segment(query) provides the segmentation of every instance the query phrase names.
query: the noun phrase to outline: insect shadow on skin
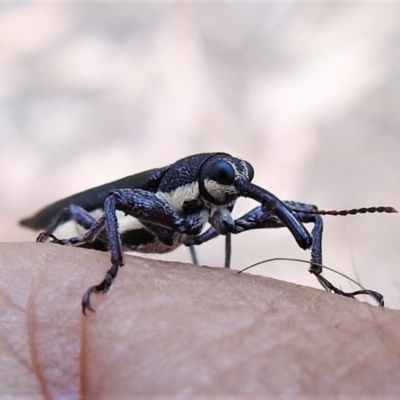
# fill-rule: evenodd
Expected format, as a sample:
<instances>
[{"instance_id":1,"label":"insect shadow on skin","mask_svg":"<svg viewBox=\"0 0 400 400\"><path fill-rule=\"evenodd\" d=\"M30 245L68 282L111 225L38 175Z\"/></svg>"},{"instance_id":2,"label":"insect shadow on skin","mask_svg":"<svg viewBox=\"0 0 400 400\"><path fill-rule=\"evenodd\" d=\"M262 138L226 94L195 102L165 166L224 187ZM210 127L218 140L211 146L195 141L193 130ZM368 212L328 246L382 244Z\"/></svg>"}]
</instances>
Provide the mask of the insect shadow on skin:
<instances>
[{"instance_id":1,"label":"insect shadow on skin","mask_svg":"<svg viewBox=\"0 0 400 400\"><path fill-rule=\"evenodd\" d=\"M282 201L266 190L252 183L254 169L248 162L223 153L202 153L183 158L168 166L149 170L78 193L47 206L31 217L20 221L21 225L37 230L45 230L36 238L39 243L51 238L56 244L69 245L111 252L111 265L102 282L88 289L82 299L83 314L88 310L94 311L90 304L91 293L108 291L123 264L123 251L135 251L145 253L165 253L175 249L182 244L191 248L192 259L196 262L194 247L221 235L226 235L226 249L225 266L229 268L231 252L231 235L254 229L288 228L300 248L311 250L310 272L315 275L325 289L344 296L353 297L359 294L371 294L369 290L347 293L337 288L321 276L322 268L322 236L323 224L321 214L344 215L368 212L397 212L391 207L377 207L339 211L319 211L316 206L292 201ZM65 239L59 239L53 235L57 227L71 220L87 230L83 235ZM236 201L239 197L250 197L261 204L240 218L234 220L231 214ZM304 223L314 223L310 234L305 227ZM100 211L101 215L97 220L92 214ZM206 223L212 226L203 233Z\"/></svg>"}]
</instances>

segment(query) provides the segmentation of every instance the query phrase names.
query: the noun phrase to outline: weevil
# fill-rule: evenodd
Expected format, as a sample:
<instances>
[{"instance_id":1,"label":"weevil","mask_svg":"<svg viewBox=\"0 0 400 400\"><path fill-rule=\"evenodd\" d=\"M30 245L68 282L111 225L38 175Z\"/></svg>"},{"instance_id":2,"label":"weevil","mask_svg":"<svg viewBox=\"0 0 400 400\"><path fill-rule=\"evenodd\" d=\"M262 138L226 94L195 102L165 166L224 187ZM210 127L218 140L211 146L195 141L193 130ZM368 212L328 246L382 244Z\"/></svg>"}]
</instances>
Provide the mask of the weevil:
<instances>
[{"instance_id":1,"label":"weevil","mask_svg":"<svg viewBox=\"0 0 400 400\"><path fill-rule=\"evenodd\" d=\"M322 219L320 214L329 213L340 215L362 212L395 212L394 208L386 207L327 212L318 210L316 206L290 201L282 201L270 192L252 183L254 170L250 163L225 153L202 153L183 158L168 166L153 169L78 193L47 206L31 217L20 221L21 225L37 230L44 230L37 238L38 243L51 239L56 244L77 246L111 252L111 265L101 283L88 289L82 297L82 311L91 310L90 298L93 293L108 291L123 264L123 251L134 251L146 253L163 253L171 251L182 245L190 246L199 245L220 235L225 235L227 239L225 266L229 267L230 257L230 235L253 229L287 227L301 249L311 249L311 263L310 272L314 274L325 289L346 296L353 297L358 294L371 294L368 290L349 293L343 292L322 277ZM82 235L66 239L58 239L53 234L59 226L72 219L87 231ZM231 213L239 197L250 197L261 204L239 219L234 220ZM311 233L305 228L304 223L314 223ZM97 220L92 214L99 210L103 213ZM212 226L203 233L207 223Z\"/></svg>"}]
</instances>

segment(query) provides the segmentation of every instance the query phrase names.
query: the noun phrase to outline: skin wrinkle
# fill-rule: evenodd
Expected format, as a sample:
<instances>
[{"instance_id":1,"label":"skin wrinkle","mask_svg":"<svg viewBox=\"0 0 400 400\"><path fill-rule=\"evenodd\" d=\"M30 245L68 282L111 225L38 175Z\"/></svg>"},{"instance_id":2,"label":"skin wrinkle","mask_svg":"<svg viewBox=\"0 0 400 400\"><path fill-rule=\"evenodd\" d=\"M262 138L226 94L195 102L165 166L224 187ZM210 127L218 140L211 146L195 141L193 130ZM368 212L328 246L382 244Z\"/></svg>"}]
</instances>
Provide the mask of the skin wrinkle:
<instances>
[{"instance_id":1,"label":"skin wrinkle","mask_svg":"<svg viewBox=\"0 0 400 400\"><path fill-rule=\"evenodd\" d=\"M33 372L32 365L30 365L24 360L22 358L16 351L9 346L8 347L10 351L8 352L24 367L29 371ZM2 348L7 348L7 343L4 342L4 341L0 341L0 346L2 346Z\"/></svg>"},{"instance_id":2,"label":"skin wrinkle","mask_svg":"<svg viewBox=\"0 0 400 400\"><path fill-rule=\"evenodd\" d=\"M369 355L374 353L375 348L373 345L368 348L364 349L363 348L363 352L359 352L356 357L352 359L352 364L347 364L349 363L344 364L339 368L337 370L333 377L338 382L340 382L342 378L349 374L357 368L362 367L364 366L364 362L368 357Z\"/></svg>"},{"instance_id":3,"label":"skin wrinkle","mask_svg":"<svg viewBox=\"0 0 400 400\"><path fill-rule=\"evenodd\" d=\"M32 372L32 366L25 360L21 356L12 346L7 340L7 336L1 337L0 335L0 346L4 349L8 349L10 354L24 367L28 370ZM7 296L1 289L0 291L0 297L4 302L2 309L6 309L6 304L8 304L17 311L26 316L26 311L19 305L11 299L11 296Z\"/></svg>"},{"instance_id":4,"label":"skin wrinkle","mask_svg":"<svg viewBox=\"0 0 400 400\"><path fill-rule=\"evenodd\" d=\"M236 360L236 363L232 365L232 367L228 369L220 371L219 373L220 379L225 378L224 380L227 381L226 386L229 387L230 375L231 377L232 372L234 372L238 370L246 370L252 363L258 359L262 358L262 353L255 351L254 354L250 355L247 359L245 358ZM277 391L276 394L278 393Z\"/></svg>"},{"instance_id":5,"label":"skin wrinkle","mask_svg":"<svg viewBox=\"0 0 400 400\"><path fill-rule=\"evenodd\" d=\"M79 363L71 359L70 344L75 342L75 329L73 335L68 335L68 326L74 323L67 314L61 314L57 319L58 325L54 326L54 320L48 318L36 311L42 309L42 304L47 304L48 284L52 282L53 275L45 274L45 270L49 265L49 270L54 274L53 264L55 261L52 256L49 257L40 257L39 262L35 264L36 270L31 281L31 289L28 293L26 317L28 345L33 363L31 369L40 383L45 398L53 398L53 394L58 392L65 397L65 390L69 387L70 377L76 375L74 369L70 370L71 362L73 367ZM54 336L54 332L62 341L53 348L47 346L43 346L45 340L51 342ZM67 345L68 351L64 351L66 362L56 357L49 363L49 355L55 356L63 354L63 345ZM69 398L75 398L78 392L74 380L70 393L68 393ZM58 379L60 374L65 377L65 381L60 383ZM64 260L68 263L68 257ZM55 279L59 279L58 274ZM60 349L60 353L55 350ZM68 380L68 385L64 384Z\"/></svg>"},{"instance_id":6,"label":"skin wrinkle","mask_svg":"<svg viewBox=\"0 0 400 400\"><path fill-rule=\"evenodd\" d=\"M39 355L37 351L36 334L37 328L35 316L36 316L35 307L36 292L37 290L38 284L33 281L31 287L27 300L26 317L25 322L26 320L28 347L32 364L32 370L39 384L41 392L45 399L50 399L51 397L50 392L45 379L43 373L39 359Z\"/></svg>"},{"instance_id":7,"label":"skin wrinkle","mask_svg":"<svg viewBox=\"0 0 400 400\"><path fill-rule=\"evenodd\" d=\"M7 302L11 307L16 309L16 311L18 311L22 313L25 313L26 311L25 309L14 301L12 300L11 296L10 296L3 292L5 291L0 290L0 300L3 300L5 304L3 305L6 306Z\"/></svg>"},{"instance_id":8,"label":"skin wrinkle","mask_svg":"<svg viewBox=\"0 0 400 400\"><path fill-rule=\"evenodd\" d=\"M0 346L3 350L3 355L5 355L7 349L9 351L8 352L7 356L11 356L22 366L28 371L32 372L33 374L33 370L32 365L27 362L27 360L23 359L16 349L12 347L10 343L6 340L8 338L4 337L3 336L0 340Z\"/></svg>"},{"instance_id":9,"label":"skin wrinkle","mask_svg":"<svg viewBox=\"0 0 400 400\"><path fill-rule=\"evenodd\" d=\"M313 326L315 327L307 327L307 329L305 331L305 336L309 337L310 336L310 332L312 331L321 330L321 327L317 326ZM282 342L284 343L279 344L282 346L283 346L287 343ZM371 313L371 309L367 309L368 312ZM305 367L305 365L302 366Z\"/></svg>"},{"instance_id":10,"label":"skin wrinkle","mask_svg":"<svg viewBox=\"0 0 400 400\"><path fill-rule=\"evenodd\" d=\"M303 327L303 331L297 336L303 335L308 337L312 336L309 334L312 332L314 337L319 335L315 335L315 331L323 330L327 328L326 327L318 326L308 326L307 328ZM276 346L279 351L279 347L283 347L287 345L287 341L288 342L296 341L296 338L286 338L285 340L281 340L280 342L274 343ZM265 356L269 355L268 354L271 350L271 348L268 348L264 350L259 349L261 350L259 351L264 351L266 352ZM362 359L368 356L366 354ZM316 372L311 369L310 372ZM290 319L290 315L286 318ZM272 320L271 323L275 323ZM304 368L307 365L303 365ZM330 351L334 352L333 350Z\"/></svg>"},{"instance_id":11,"label":"skin wrinkle","mask_svg":"<svg viewBox=\"0 0 400 400\"><path fill-rule=\"evenodd\" d=\"M32 363L28 363L25 359L22 358L22 354L18 354L18 352L7 340L7 336L5 336L0 338L0 346L4 349L8 349L10 355L13 355L14 359L22 366L28 371L34 372L34 367L33 369ZM0 290L0 299L2 299L4 303L2 309L6 309L7 304L9 304L13 310L14 309L22 314L22 316L27 316L27 309L18 304L16 301L12 300L11 295L7 295L4 290ZM27 343L29 343L29 334L26 334ZM7 256L6 259L7 262Z\"/></svg>"},{"instance_id":12,"label":"skin wrinkle","mask_svg":"<svg viewBox=\"0 0 400 400\"><path fill-rule=\"evenodd\" d=\"M79 389L82 396L86 397L89 392L87 388L86 384L88 380L87 372L90 365L87 359L88 353L87 339L88 333L87 335L88 319L83 316L81 316L80 320L81 324L81 328L80 343L81 350L79 360Z\"/></svg>"},{"instance_id":13,"label":"skin wrinkle","mask_svg":"<svg viewBox=\"0 0 400 400\"><path fill-rule=\"evenodd\" d=\"M234 358L230 357L229 360L230 365L224 369L218 368L220 375L227 374L234 370L240 369L240 366L259 356L263 350L259 348L250 347L246 353L246 358L239 359L235 356ZM246 336L247 333L256 331L255 326L257 326L257 321L255 318L245 326L238 328L230 335L226 333L220 336L218 340L224 343L225 339L229 337L230 341L235 341L241 343L241 337ZM267 349L263 351L268 351Z\"/></svg>"},{"instance_id":14,"label":"skin wrinkle","mask_svg":"<svg viewBox=\"0 0 400 400\"><path fill-rule=\"evenodd\" d=\"M245 326L238 328L234 331L229 333L224 333L220 334L217 340L222 343L224 343L226 337L230 337L231 341L235 339L235 337L240 337L244 333L251 331L255 332L255 322L257 325L257 318L253 318L251 322L250 322ZM218 373L217 375L229 374L230 371L238 368L242 364L249 361L245 360L239 360L232 363L232 358L230 367L225 369L217 368ZM214 338L210 338L209 340L203 341L200 346L191 350L194 355L198 353L202 354L202 353L206 352L209 347L209 345L216 341ZM248 358L251 359L257 356L261 351L265 351L267 355L270 350L270 345L265 350L255 349L253 354L249 354ZM296 338L292 336L286 336L284 339L277 343L277 347L283 346L292 339ZM262 327L259 328L262 329Z\"/></svg>"},{"instance_id":15,"label":"skin wrinkle","mask_svg":"<svg viewBox=\"0 0 400 400\"><path fill-rule=\"evenodd\" d=\"M373 316L373 320L377 323L374 325L378 329L374 329L373 332L376 336L376 341L380 343L385 343L385 346L391 346L387 349L390 353L394 354L397 354L397 358L400 359L400 347L395 345L394 344L397 340L393 333L388 329L387 329L385 325L379 324L374 314ZM385 312L385 309L383 309L382 312Z\"/></svg>"},{"instance_id":16,"label":"skin wrinkle","mask_svg":"<svg viewBox=\"0 0 400 400\"><path fill-rule=\"evenodd\" d=\"M258 300L258 296L254 296L254 292L250 295L249 291L244 288L244 286L239 286L236 296L241 299L251 306L252 309L256 309L259 315L263 315L265 312L269 311L274 310L274 304L272 303L268 304L262 303L260 309L260 303ZM250 280L249 284L250 283L256 287L254 280L251 275L241 275L237 275L241 279L245 279Z\"/></svg>"},{"instance_id":17,"label":"skin wrinkle","mask_svg":"<svg viewBox=\"0 0 400 400\"><path fill-rule=\"evenodd\" d=\"M253 318L244 324L241 322L239 327L237 323L233 324L229 324L230 328L234 327L232 328L235 330L231 331L219 332L217 339L214 337L210 337L209 339L205 340L201 343L197 349L193 349L193 352L198 352L201 354L207 350L210 346L210 344L215 343L216 340L220 341L221 343L225 343L225 340L228 336L234 342L236 337L244 336L242 334L250 331L254 331L254 326L255 318ZM234 368L233 364L229 369Z\"/></svg>"},{"instance_id":18,"label":"skin wrinkle","mask_svg":"<svg viewBox=\"0 0 400 400\"><path fill-rule=\"evenodd\" d=\"M392 344L396 342L396 339L392 333L383 325L379 324L377 316L371 311L373 310L368 308L367 313L374 323L372 326L376 328L370 331L375 338L374 338L377 343L385 343L386 346L390 346L390 350L393 354L397 354L400 360L400 348ZM383 307L380 311L383 313L387 310ZM387 340L390 335L392 340Z\"/></svg>"},{"instance_id":19,"label":"skin wrinkle","mask_svg":"<svg viewBox=\"0 0 400 400\"><path fill-rule=\"evenodd\" d=\"M244 332L253 330L254 332L254 325L251 323L247 324L249 325L239 328L237 328L237 330L233 332L230 332L232 337L232 339L235 335L239 335ZM279 347L284 347L288 341L289 341L295 337L292 336L287 336L276 343L273 345ZM222 342L224 341L225 335L229 335L227 334L222 334L222 337L221 334L218 340ZM208 341L204 343L203 342L203 347L208 347L209 341ZM265 351L267 352L271 350L271 346L268 346ZM269 323L274 323L274 321L271 321L269 317ZM237 303L235 298L235 307L237 307ZM257 318L253 318L253 323L255 322ZM262 315L262 312L258 312L259 315ZM246 299L247 300L252 297L251 296ZM271 315L268 316L271 317Z\"/></svg>"},{"instance_id":20,"label":"skin wrinkle","mask_svg":"<svg viewBox=\"0 0 400 400\"><path fill-rule=\"evenodd\" d=\"M350 376L357 372L361 369L365 369L368 364L368 356L376 354L379 349L382 345L382 343L371 340L371 345L367 347L363 347L359 351L355 352L355 355L352 357L351 362L344 366L344 368L339 370L337 376L337 380L341 381L345 378ZM388 352L386 348L384 352ZM369 334L368 332L368 336L372 336Z\"/></svg>"},{"instance_id":21,"label":"skin wrinkle","mask_svg":"<svg viewBox=\"0 0 400 400\"><path fill-rule=\"evenodd\" d=\"M295 378L290 382L290 386L288 386L288 382L285 381L275 386L275 393L280 396L284 393L291 396L296 395L296 399L301 390L305 377L310 378L308 377L315 374L315 371L310 375L305 368L303 364L301 355L299 352L299 357L295 358L295 362L284 366L285 369L289 369L293 371L298 371ZM297 333L291 337L287 337L279 342L277 346L261 350L255 353L255 357L264 360L268 360L272 355L275 359L275 354L294 354L291 344L298 342L299 336ZM277 381L279 382L282 378L282 374L277 366L278 369L271 370L271 375L270 380ZM309 354L306 351L306 356ZM284 390L283 390L282 385L284 385Z\"/></svg>"},{"instance_id":22,"label":"skin wrinkle","mask_svg":"<svg viewBox=\"0 0 400 400\"><path fill-rule=\"evenodd\" d=\"M209 339L204 341L204 337L202 342L199 346L195 348L191 348L190 351L186 351L186 357L190 359L190 354L203 353L203 348L208 348L210 343L215 342L215 337L214 339L213 337ZM224 341L224 339L225 335L219 335L219 336L218 340L222 342ZM151 313L151 308L150 310L147 306L146 311L146 313ZM148 367L150 370L152 367L151 363ZM183 315L184 319L186 318ZM195 300L192 301L195 302ZM234 332L233 335L235 334Z\"/></svg>"},{"instance_id":23,"label":"skin wrinkle","mask_svg":"<svg viewBox=\"0 0 400 400\"><path fill-rule=\"evenodd\" d=\"M302 357L302 352L299 352L297 358L300 359L303 376L315 376L328 369L332 358L338 359L339 361L337 369L329 374L329 377L322 373L322 378L319 378L316 384L317 391L323 389L325 382L335 382L339 385L343 383L343 379L347 377L351 371L364 368L365 364L364 362L370 354L372 355L375 350L374 345L366 349L364 348L356 352L357 358L351 358L351 363L344 363L340 362L340 354L349 354L349 352L354 352L354 348L353 337L351 340L341 344L332 343L329 349L323 348L319 351L326 353L325 362L316 364L316 363L309 360L304 361ZM308 327L304 329L304 335L310 338L310 339L314 344L315 342L309 334L310 332L314 331L313 327ZM322 325L319 329L323 332L327 329ZM345 337L347 332L342 332Z\"/></svg>"},{"instance_id":24,"label":"skin wrinkle","mask_svg":"<svg viewBox=\"0 0 400 400\"><path fill-rule=\"evenodd\" d=\"M220 373L218 375L222 377L225 376L229 377L232 372L236 370L245 369L247 365L252 363L258 359L263 360L267 360L272 350L280 353L280 348L285 349L285 346L293 341L295 341L298 336L297 334L293 335L286 335L284 338L280 337L280 341L273 346L267 345L267 348L254 347L250 348L250 351L246 351L247 358L237 360L236 363L234 363L228 368L224 370L219 369ZM254 326L253 329L249 326L249 331L255 331ZM266 340L265 342L261 342L263 345L268 343ZM259 324L261 331L262 329L262 324Z\"/></svg>"}]
</instances>

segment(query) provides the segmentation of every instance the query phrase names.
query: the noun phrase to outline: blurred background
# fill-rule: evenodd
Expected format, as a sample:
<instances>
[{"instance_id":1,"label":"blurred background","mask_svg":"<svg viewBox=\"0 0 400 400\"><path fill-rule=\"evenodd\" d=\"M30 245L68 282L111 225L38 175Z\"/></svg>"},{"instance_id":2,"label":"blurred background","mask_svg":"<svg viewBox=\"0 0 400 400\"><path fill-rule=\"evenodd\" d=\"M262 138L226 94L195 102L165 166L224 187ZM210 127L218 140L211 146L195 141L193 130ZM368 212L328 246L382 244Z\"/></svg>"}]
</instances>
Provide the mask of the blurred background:
<instances>
[{"instance_id":1,"label":"blurred background","mask_svg":"<svg viewBox=\"0 0 400 400\"><path fill-rule=\"evenodd\" d=\"M256 170L254 182L280 197L315 204L324 209L388 205L400 208L398 177L400 169L400 3L303 3L291 1L268 3L214 3L192 4L134 3L0 4L0 241L34 241L37 233L18 227L18 220L31 214L49 203L79 191L144 170L168 164L193 153L222 151L250 161ZM344 217L324 217L324 264L352 276L367 287L384 293L388 307L400 308L400 216L375 214ZM308 258L310 254L299 249L288 231L282 230L248 232L233 238L233 267L240 269L260 260L278 256ZM306 264L276 263L255 268L252 272L317 287L316 279L308 275ZM198 248L201 264L223 266L224 240L219 238ZM190 261L187 248L183 248L159 258L177 261ZM239 200L234 215L238 217L256 205L253 201ZM339 277L326 274L337 286L349 289L349 284ZM107 266L99 266L100 277Z\"/></svg>"}]
</instances>

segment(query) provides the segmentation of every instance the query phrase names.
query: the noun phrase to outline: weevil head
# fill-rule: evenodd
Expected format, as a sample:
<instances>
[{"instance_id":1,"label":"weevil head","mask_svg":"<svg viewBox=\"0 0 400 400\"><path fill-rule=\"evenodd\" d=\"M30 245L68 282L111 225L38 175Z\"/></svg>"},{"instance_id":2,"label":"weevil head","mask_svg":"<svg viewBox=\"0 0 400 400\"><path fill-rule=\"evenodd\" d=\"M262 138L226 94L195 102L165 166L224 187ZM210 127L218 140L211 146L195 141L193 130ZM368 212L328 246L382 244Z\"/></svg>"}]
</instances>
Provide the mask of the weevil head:
<instances>
[{"instance_id":1,"label":"weevil head","mask_svg":"<svg viewBox=\"0 0 400 400\"><path fill-rule=\"evenodd\" d=\"M226 154L216 154L205 161L201 168L199 178L199 187L201 196L207 201L216 205L222 205L227 204L237 199L242 194L240 188L244 182L250 183L254 176L254 168L246 161L235 158Z\"/></svg>"}]
</instances>

